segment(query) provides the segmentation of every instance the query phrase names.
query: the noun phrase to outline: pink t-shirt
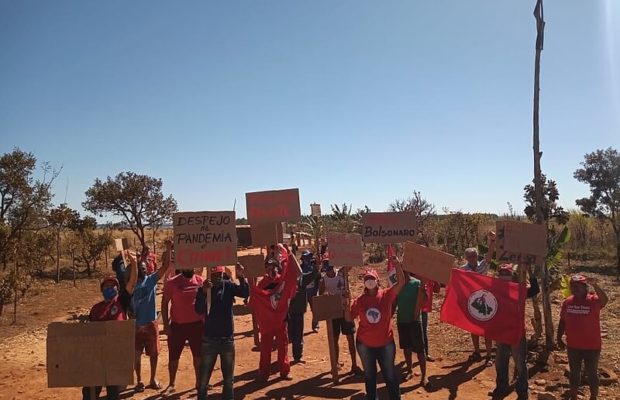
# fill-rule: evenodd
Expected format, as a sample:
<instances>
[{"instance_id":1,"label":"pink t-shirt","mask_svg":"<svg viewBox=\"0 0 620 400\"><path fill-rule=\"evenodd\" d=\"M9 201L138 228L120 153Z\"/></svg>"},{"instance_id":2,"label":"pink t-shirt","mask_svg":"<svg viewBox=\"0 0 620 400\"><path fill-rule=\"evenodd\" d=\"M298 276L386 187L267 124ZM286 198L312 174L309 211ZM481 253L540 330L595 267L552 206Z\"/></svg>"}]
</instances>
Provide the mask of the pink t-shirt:
<instances>
[{"instance_id":1,"label":"pink t-shirt","mask_svg":"<svg viewBox=\"0 0 620 400\"><path fill-rule=\"evenodd\" d=\"M195 312L194 306L197 292L203 286L203 278L195 273L191 279L185 278L181 273L168 280L164 286L164 296L170 299L171 304L170 309L170 319L172 323L182 324L203 321L203 316Z\"/></svg>"}]
</instances>

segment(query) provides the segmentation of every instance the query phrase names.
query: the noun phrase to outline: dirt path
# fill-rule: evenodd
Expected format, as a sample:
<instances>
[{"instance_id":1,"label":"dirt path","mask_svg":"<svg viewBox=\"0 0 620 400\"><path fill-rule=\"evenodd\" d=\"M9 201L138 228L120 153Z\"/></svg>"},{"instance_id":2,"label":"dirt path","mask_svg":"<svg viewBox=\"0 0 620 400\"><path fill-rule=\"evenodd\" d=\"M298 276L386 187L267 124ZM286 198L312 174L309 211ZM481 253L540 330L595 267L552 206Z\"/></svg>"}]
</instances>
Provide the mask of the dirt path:
<instances>
[{"instance_id":1,"label":"dirt path","mask_svg":"<svg viewBox=\"0 0 620 400\"><path fill-rule=\"evenodd\" d=\"M20 307L20 325L8 326L6 319L0 320L0 399L81 399L80 390L75 388L48 389L46 370L46 325L52 321L67 321L87 312L92 304L99 300L98 280L78 280L78 288L73 288L71 283L64 282L59 286L54 285L41 289L41 293ZM254 379L259 357L253 346L251 316L247 314L235 316L236 363L235 398L258 399L331 399L350 398L360 400L364 398L363 380L359 377L344 376L339 384L332 386L325 326L323 322L319 333L310 333L310 314L306 313L304 358L306 363L292 366L293 382L281 382L274 374L268 384L257 384ZM430 318L430 352L438 361L429 364L429 376L432 386L427 391L417 384L418 378L400 385L404 399L486 399L488 391L494 388L495 370L478 363L472 365L462 364L472 350L468 333L438 322L438 312L433 312ZM194 381L189 348L182 355L177 381L177 395L165 397L151 390L135 396L131 390L125 392L122 398L145 399L184 399L195 398ZM611 350L603 352L602 363L617 368L618 356L618 339L612 326L617 326L618 295L609 316L615 318L605 325L604 347ZM545 386L564 384L568 381L561 374L563 365L552 366L550 372L532 371L536 374L530 380L531 393L543 391ZM164 387L168 382L167 363L168 356L166 338L162 335L162 352L157 376ZM620 389L616 386L603 388L601 399L620 399ZM221 391L221 374L217 369L212 383L216 385L211 398L218 399ZM341 337L341 359L346 363L344 371L350 370L350 358L346 351L346 339ZM398 350L396 363L402 370L403 354ZM146 357L143 361L143 374L148 377L149 369ZM380 398L387 398L383 384L379 383ZM437 296L434 309L438 310L443 296ZM560 387L554 390L558 397L564 390ZM506 399L511 400L517 398L514 394ZM620 295L616 284L614 294Z\"/></svg>"}]
</instances>

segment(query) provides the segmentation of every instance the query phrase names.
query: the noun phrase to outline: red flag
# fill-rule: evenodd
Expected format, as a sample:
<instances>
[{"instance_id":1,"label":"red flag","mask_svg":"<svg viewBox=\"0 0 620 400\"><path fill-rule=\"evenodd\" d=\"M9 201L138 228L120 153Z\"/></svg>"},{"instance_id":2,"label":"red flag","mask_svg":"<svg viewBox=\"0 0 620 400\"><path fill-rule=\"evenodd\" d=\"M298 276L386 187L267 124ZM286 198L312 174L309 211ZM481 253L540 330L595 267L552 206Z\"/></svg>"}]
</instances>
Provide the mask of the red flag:
<instances>
[{"instance_id":1,"label":"red flag","mask_svg":"<svg viewBox=\"0 0 620 400\"><path fill-rule=\"evenodd\" d=\"M396 269L396 264L394 260L391 258L395 257L395 252L392 245L390 244L387 249L387 255L388 259L387 264L388 279L389 287L390 287L394 286L397 282Z\"/></svg>"},{"instance_id":2,"label":"red flag","mask_svg":"<svg viewBox=\"0 0 620 400\"><path fill-rule=\"evenodd\" d=\"M524 333L524 316L526 293L526 287L517 283L504 281L489 276L454 268L446 291L446 297L442 305L440 316L441 321L451 324L474 334L508 344L518 344Z\"/></svg>"}]
</instances>

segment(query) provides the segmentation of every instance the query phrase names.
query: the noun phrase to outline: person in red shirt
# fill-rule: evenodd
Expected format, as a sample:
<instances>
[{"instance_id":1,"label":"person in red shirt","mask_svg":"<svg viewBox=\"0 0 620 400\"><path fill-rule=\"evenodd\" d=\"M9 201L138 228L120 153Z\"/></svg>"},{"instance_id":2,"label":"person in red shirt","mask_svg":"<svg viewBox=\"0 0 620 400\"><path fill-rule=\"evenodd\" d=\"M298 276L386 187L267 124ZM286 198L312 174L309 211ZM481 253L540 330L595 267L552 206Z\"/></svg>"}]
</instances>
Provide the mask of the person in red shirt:
<instances>
[{"instance_id":1,"label":"person in red shirt","mask_svg":"<svg viewBox=\"0 0 620 400\"><path fill-rule=\"evenodd\" d=\"M202 339L203 316L195 311L195 301L196 295L203 285L203 278L195 274L193 269L183 269L180 273L165 282L161 310L164 332L168 337L169 362L168 366L170 381L164 393L170 394L175 392L175 383L181 354L186 342L188 342L192 353L196 382L196 387L198 389Z\"/></svg>"},{"instance_id":2,"label":"person in red shirt","mask_svg":"<svg viewBox=\"0 0 620 400\"><path fill-rule=\"evenodd\" d=\"M572 295L563 302L557 332L557 342L560 349L567 348L570 372L569 376L570 386L570 399L574 400L578 399L578 389L581 379L581 370L582 362L584 362L590 388L590 400L597 399L599 386L598 365L602 344L600 326L600 310L608 303L608 298L605 292L601 289L593 278L587 278L582 275L573 275L570 281L570 290ZM593 287L595 294L588 293L587 283ZM562 338L566 332L566 345Z\"/></svg>"},{"instance_id":3,"label":"person in red shirt","mask_svg":"<svg viewBox=\"0 0 620 400\"><path fill-rule=\"evenodd\" d=\"M426 361L433 362L434 360L429 353L428 334L428 314L432 311L433 301L433 295L440 292L440 285L438 282L424 279L425 278L420 278L423 283L423 288L426 294L426 296L422 304L421 310L420 317L422 324L424 347L426 357Z\"/></svg>"},{"instance_id":4,"label":"person in red shirt","mask_svg":"<svg viewBox=\"0 0 620 400\"><path fill-rule=\"evenodd\" d=\"M146 270L147 274L151 274L155 272L157 270L157 266L156 259L155 255L151 253L150 248L149 246L145 246L139 261L144 262L146 265Z\"/></svg>"},{"instance_id":5,"label":"person in red shirt","mask_svg":"<svg viewBox=\"0 0 620 400\"><path fill-rule=\"evenodd\" d=\"M119 293L120 284L117 278L113 276L109 276L103 279L100 285L100 289L103 296L104 300L94 305L91 309L89 315L89 321L95 322L108 321L119 321L127 319L127 311L131 299L131 295L135 286L137 279L137 262L135 254L126 250L125 259L129 259L131 271L128 282L123 290ZM106 386L106 399L111 400L115 400L119 398L120 387L116 386ZM83 400L91 400L90 391L89 387L82 388ZM102 389L102 387L96 387L95 392L98 399Z\"/></svg>"},{"instance_id":6,"label":"person in red shirt","mask_svg":"<svg viewBox=\"0 0 620 400\"><path fill-rule=\"evenodd\" d=\"M357 333L356 347L363 365L365 379L366 399L371 400L376 400L377 363L378 361L391 400L400 399L400 392L399 383L397 379L394 364L396 350L393 336L392 323L393 306L399 293L407 281L403 272L401 264L397 263L396 268L397 283L389 289L380 289L377 272L369 269L364 275L364 293L352 302L350 315L352 320L359 318Z\"/></svg>"},{"instance_id":7,"label":"person in red shirt","mask_svg":"<svg viewBox=\"0 0 620 400\"><path fill-rule=\"evenodd\" d=\"M265 264L266 273L258 283L251 286L249 306L257 317L260 335L260 357L258 377L259 381L267 381L270 373L271 355L274 337L276 346L278 350L278 361L280 376L287 380L291 380L290 365L287 352L288 348L287 316L290 302L296 292L298 278L301 273L301 269L295 256L288 252L280 243L276 252L266 259Z\"/></svg>"}]
</instances>

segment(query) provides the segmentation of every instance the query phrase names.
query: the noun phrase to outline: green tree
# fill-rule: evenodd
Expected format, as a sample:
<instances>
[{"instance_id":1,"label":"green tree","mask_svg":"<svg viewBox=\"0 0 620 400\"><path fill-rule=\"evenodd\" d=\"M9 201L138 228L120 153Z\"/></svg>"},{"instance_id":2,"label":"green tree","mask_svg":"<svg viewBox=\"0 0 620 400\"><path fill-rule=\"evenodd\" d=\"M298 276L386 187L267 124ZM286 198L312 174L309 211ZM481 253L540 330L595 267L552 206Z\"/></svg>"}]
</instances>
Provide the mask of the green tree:
<instances>
[{"instance_id":1,"label":"green tree","mask_svg":"<svg viewBox=\"0 0 620 400\"><path fill-rule=\"evenodd\" d=\"M96 270L97 262L101 257L103 253L113 242L112 234L108 228L101 233L97 231L97 224L95 218L88 216L75 219L69 227L74 233L73 237L70 241L69 246L76 251L78 260L82 261L86 267L87 276L91 277L94 270Z\"/></svg>"},{"instance_id":2,"label":"green tree","mask_svg":"<svg viewBox=\"0 0 620 400\"><path fill-rule=\"evenodd\" d=\"M548 180L545 174L541 174L541 178L543 193L543 198L541 206L544 220L545 222L553 221L561 225L565 225L569 221L570 214L558 205L559 193L556 182L551 179ZM536 205L535 184L529 184L524 187L524 200L526 204L524 212L530 221L536 222ZM555 233L551 227L552 232L550 233L555 234Z\"/></svg>"},{"instance_id":3,"label":"green tree","mask_svg":"<svg viewBox=\"0 0 620 400\"><path fill-rule=\"evenodd\" d=\"M97 178L93 186L86 191L86 201L82 203L85 210L101 216L106 213L121 217L128 223L129 227L138 238L143 249L146 247L145 228L154 228L170 221L173 213L177 211L177 204L172 196L164 197L162 190L162 180L145 175L141 175L131 172L124 172L117 175L114 179L110 177L104 182Z\"/></svg>"},{"instance_id":4,"label":"green tree","mask_svg":"<svg viewBox=\"0 0 620 400\"><path fill-rule=\"evenodd\" d=\"M620 280L620 155L618 151L610 147L604 150L599 150L585 155L585 160L581 163L581 167L574 172L574 176L578 181L589 184L591 195L587 197L576 200L576 203L583 212L609 222L615 235L616 249L616 261L617 275Z\"/></svg>"},{"instance_id":5,"label":"green tree","mask_svg":"<svg viewBox=\"0 0 620 400\"><path fill-rule=\"evenodd\" d=\"M426 246L430 246L433 241L432 233L430 228L432 225L433 220L436 215L435 206L424 198L422 196L420 192L414 190L412 196L406 199L396 199L389 207L389 211L394 212L411 212L414 214L416 221L418 233L418 237Z\"/></svg>"},{"instance_id":6,"label":"green tree","mask_svg":"<svg viewBox=\"0 0 620 400\"><path fill-rule=\"evenodd\" d=\"M350 233L355 232L358 230L360 223L360 217L359 213L353 213L351 205L348 205L344 202L341 207L336 204L331 205L332 214L329 217L331 223L334 229L339 232Z\"/></svg>"},{"instance_id":7,"label":"green tree","mask_svg":"<svg viewBox=\"0 0 620 400\"><path fill-rule=\"evenodd\" d=\"M61 247L61 236L65 229L79 218L79 213L63 203L57 207L50 210L48 217L48 221L50 228L52 228L55 234L56 240L56 255L55 259L56 265L56 283L59 283L60 279L60 269Z\"/></svg>"}]
</instances>

